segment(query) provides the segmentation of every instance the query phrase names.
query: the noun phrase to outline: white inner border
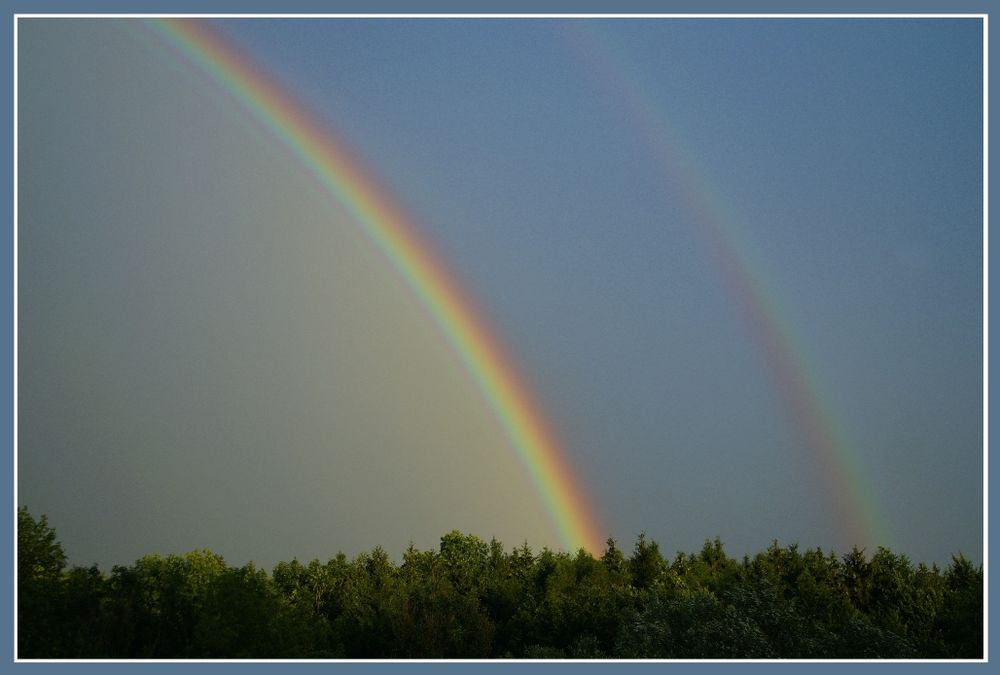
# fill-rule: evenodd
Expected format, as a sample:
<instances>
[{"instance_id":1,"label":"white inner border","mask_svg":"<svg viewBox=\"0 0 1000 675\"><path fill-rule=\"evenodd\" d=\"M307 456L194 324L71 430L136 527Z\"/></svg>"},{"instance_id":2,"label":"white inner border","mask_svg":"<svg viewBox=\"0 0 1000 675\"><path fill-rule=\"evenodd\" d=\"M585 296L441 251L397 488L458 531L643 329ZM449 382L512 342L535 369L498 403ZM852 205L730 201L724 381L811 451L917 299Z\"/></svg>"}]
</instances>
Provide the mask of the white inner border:
<instances>
[{"instance_id":1,"label":"white inner border","mask_svg":"<svg viewBox=\"0 0 1000 675\"><path fill-rule=\"evenodd\" d=\"M14 662L31 663L496 663L500 662L523 663L849 663L967 663L988 662L989 646L988 620L989 612L988 554L989 550L988 513L988 225L989 162L988 133L988 14L976 13L841 14L829 13L748 14L590 13L483 13L442 13L438 14L406 13L282 14L250 13L169 13L67 14L14 13L13 38L13 259L13 420L14 574L12 618ZM922 18L943 19L981 19L983 28L983 371L983 489L984 651L982 659L827 659L679 659L675 660L573 659L542 660L524 659L497 660L491 659L315 659L253 659L17 659L17 519L18 499L17 476L18 416L18 170L18 22L20 18L122 19L175 18L228 19L285 18L308 19L601 19L904 19Z\"/></svg>"}]
</instances>

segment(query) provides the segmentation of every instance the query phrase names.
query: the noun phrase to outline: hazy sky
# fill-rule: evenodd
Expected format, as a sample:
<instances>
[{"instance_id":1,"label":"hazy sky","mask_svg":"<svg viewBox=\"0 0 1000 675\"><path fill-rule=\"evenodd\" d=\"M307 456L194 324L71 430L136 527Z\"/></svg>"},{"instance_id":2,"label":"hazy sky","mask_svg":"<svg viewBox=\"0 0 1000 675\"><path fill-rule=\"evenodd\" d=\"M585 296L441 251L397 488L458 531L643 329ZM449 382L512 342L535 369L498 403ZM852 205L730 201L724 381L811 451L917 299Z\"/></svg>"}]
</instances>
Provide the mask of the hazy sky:
<instances>
[{"instance_id":1,"label":"hazy sky","mask_svg":"<svg viewBox=\"0 0 1000 675\"><path fill-rule=\"evenodd\" d=\"M862 520L877 541L920 561L947 562L953 553L982 557L982 34L979 20L309 20L215 20L221 31L353 149L424 234L491 324L540 401L604 530L628 548L643 530L670 555L719 535L733 556L764 549L772 540L846 552ZM211 548L233 564L352 554L379 544L397 557L410 541L426 549L453 528L515 544L560 546L554 526L486 402L423 307L349 214L243 107L139 21L22 19L18 27L19 501L54 524L73 563L126 564L146 553ZM833 443L818 451L807 429L821 418ZM788 374L806 384L806 404L786 386Z\"/></svg>"}]
</instances>

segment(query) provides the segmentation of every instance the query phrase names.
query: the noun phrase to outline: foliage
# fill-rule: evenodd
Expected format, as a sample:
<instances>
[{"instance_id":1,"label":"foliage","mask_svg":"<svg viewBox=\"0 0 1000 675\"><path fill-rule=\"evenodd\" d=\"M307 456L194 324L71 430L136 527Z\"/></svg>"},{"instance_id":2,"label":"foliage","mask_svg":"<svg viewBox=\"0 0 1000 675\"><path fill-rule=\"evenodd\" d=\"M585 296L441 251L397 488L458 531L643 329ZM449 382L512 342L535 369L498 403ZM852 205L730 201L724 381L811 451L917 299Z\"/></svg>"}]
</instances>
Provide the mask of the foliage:
<instances>
[{"instance_id":1,"label":"foliage","mask_svg":"<svg viewBox=\"0 0 1000 675\"><path fill-rule=\"evenodd\" d=\"M251 564L234 568L209 550L169 556L149 555L105 574L96 567L66 569L66 556L45 516L36 520L22 507L18 512L18 649L20 658L522 658L533 659L590 658L982 658L984 570L959 554L945 570L913 564L904 556L880 547L870 558L856 548L843 556L772 543L766 550L738 562L727 555L720 539L706 541L701 551L665 560L657 543L640 534L628 558L610 538L600 559L582 549L573 554L545 549L536 553L526 544L507 552L501 544L456 531L443 535L437 551L422 551L410 546L397 565L381 547L349 560L342 552L324 563L279 562L270 573Z\"/></svg>"},{"instance_id":2,"label":"foliage","mask_svg":"<svg viewBox=\"0 0 1000 675\"><path fill-rule=\"evenodd\" d=\"M48 526L47 518L44 514L36 521L24 506L18 509L17 534L18 648L20 654L40 653L63 647L56 638L61 628L62 607L64 603L62 577L66 562L66 556L54 530Z\"/></svg>"}]
</instances>

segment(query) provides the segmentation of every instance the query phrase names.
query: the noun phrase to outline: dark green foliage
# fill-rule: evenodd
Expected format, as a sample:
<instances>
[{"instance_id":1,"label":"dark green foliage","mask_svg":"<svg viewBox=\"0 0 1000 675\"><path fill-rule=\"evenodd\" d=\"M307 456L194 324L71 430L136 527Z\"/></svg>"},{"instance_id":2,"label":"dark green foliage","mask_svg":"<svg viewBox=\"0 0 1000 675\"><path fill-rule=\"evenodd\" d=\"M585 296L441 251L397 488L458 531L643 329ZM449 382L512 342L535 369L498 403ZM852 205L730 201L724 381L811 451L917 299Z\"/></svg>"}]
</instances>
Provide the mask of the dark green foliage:
<instances>
[{"instance_id":1,"label":"dark green foliage","mask_svg":"<svg viewBox=\"0 0 1000 675\"><path fill-rule=\"evenodd\" d=\"M950 658L983 658L983 637L982 626L984 606L983 601L983 588L984 580L982 567L975 568L970 561L960 555L954 558L944 576L945 586L943 606L938 613L939 619L937 623L943 644L943 654Z\"/></svg>"},{"instance_id":2,"label":"dark green foliage","mask_svg":"<svg viewBox=\"0 0 1000 675\"><path fill-rule=\"evenodd\" d=\"M842 556L777 544L740 562L728 557L720 540L707 541L699 553L678 553L669 563L656 543L641 533L627 558L610 538L600 559L582 549L573 554L544 549L537 554L525 544L508 553L500 543L453 531L442 537L438 551L419 551L411 545L397 565L381 547L348 560L342 553L324 563L279 562L269 574L251 564L236 568L208 550L168 556L150 555L105 574L96 567L66 569L66 556L44 516L35 521L23 507L18 513L18 650L21 658L472 658L585 659L589 658L682 659L717 658L982 658L983 649L983 569L958 555L946 570L912 564L907 558L880 547L870 558L857 548Z\"/></svg>"},{"instance_id":3,"label":"dark green foliage","mask_svg":"<svg viewBox=\"0 0 1000 675\"><path fill-rule=\"evenodd\" d=\"M647 541L644 533L640 533L635 545L632 555L628 562L628 568L633 585L640 589L648 589L660 580L666 572L666 564L659 550L658 544L654 541Z\"/></svg>"},{"instance_id":4,"label":"dark green foliage","mask_svg":"<svg viewBox=\"0 0 1000 675\"><path fill-rule=\"evenodd\" d=\"M26 657L46 655L54 650L61 652L65 645L56 637L61 634L63 614L61 606L64 600L61 578L66 562L66 555L57 540L55 531L49 527L45 514L36 522L25 508L21 507L18 511L17 541L18 597L18 651L20 656Z\"/></svg>"}]
</instances>

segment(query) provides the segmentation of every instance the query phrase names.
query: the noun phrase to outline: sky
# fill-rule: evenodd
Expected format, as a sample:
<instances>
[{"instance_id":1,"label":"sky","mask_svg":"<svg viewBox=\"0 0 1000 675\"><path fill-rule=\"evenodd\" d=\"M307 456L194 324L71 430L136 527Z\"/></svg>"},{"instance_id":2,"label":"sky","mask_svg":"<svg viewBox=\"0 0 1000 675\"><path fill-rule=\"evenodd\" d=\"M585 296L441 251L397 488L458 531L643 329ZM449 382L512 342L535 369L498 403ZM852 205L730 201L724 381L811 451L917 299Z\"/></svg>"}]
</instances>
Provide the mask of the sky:
<instances>
[{"instance_id":1,"label":"sky","mask_svg":"<svg viewBox=\"0 0 1000 675\"><path fill-rule=\"evenodd\" d=\"M774 541L837 552L885 545L917 562L948 563L953 553L983 559L983 389L982 26L973 19L313 20L213 19L209 26L357 158L381 193L391 198L488 327L561 448L572 484L587 504L587 527L628 550L642 531L671 556L719 536L731 556L756 553ZM353 555L380 545L397 559L410 543L426 550L453 528L516 546L567 548L545 495L450 337L351 209L225 84L149 25L136 20L20 19L18 26L17 501L53 524L72 564L127 565L143 555L210 548L234 564Z\"/></svg>"}]
</instances>

